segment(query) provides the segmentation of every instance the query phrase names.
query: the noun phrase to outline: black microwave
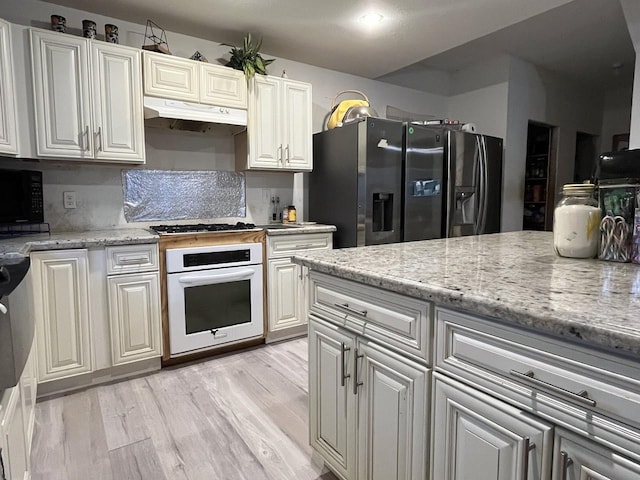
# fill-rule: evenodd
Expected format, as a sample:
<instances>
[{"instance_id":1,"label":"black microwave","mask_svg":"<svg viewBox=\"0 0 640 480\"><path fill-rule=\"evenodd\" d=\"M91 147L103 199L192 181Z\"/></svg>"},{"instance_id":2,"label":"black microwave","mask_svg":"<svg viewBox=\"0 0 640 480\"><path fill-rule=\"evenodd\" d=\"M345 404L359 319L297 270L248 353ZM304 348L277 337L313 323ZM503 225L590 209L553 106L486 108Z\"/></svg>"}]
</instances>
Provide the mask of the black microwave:
<instances>
[{"instance_id":1,"label":"black microwave","mask_svg":"<svg viewBox=\"0 0 640 480\"><path fill-rule=\"evenodd\" d=\"M4 169L0 171L0 224L6 224L27 223L32 224L43 223L43 205L42 172L38 171L22 170L10 170Z\"/></svg>"}]
</instances>

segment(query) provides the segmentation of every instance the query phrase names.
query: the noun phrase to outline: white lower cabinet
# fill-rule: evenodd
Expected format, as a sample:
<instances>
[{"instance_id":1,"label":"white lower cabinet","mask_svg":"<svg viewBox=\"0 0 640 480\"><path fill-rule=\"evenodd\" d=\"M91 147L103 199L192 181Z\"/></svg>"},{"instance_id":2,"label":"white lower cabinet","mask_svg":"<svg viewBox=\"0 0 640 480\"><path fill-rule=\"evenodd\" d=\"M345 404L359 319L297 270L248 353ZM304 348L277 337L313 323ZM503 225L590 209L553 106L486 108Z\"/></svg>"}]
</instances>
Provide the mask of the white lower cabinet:
<instances>
[{"instance_id":1,"label":"white lower cabinet","mask_svg":"<svg viewBox=\"0 0 640 480\"><path fill-rule=\"evenodd\" d=\"M267 236L268 268L267 280L268 318L267 342L306 333L304 327L307 323L309 272L308 268L292 263L291 256L298 252L332 249L332 232L323 233L309 233Z\"/></svg>"},{"instance_id":2,"label":"white lower cabinet","mask_svg":"<svg viewBox=\"0 0 640 480\"><path fill-rule=\"evenodd\" d=\"M31 253L31 278L35 300L37 381L42 396L57 393L159 368L161 352L161 331L158 256L158 244L144 244L36 252ZM32 393L23 396L31 400L35 395L35 385Z\"/></svg>"},{"instance_id":3,"label":"white lower cabinet","mask_svg":"<svg viewBox=\"0 0 640 480\"><path fill-rule=\"evenodd\" d=\"M158 271L150 273L109 276L108 280L109 290L109 316L111 331L112 360L114 365L128 363L146 358L156 357L161 355L159 281Z\"/></svg>"},{"instance_id":4,"label":"white lower cabinet","mask_svg":"<svg viewBox=\"0 0 640 480\"><path fill-rule=\"evenodd\" d=\"M631 460L619 454L614 451L564 430L558 428L555 435L553 480L636 480L640 478L640 463Z\"/></svg>"},{"instance_id":5,"label":"white lower cabinet","mask_svg":"<svg viewBox=\"0 0 640 480\"><path fill-rule=\"evenodd\" d=\"M553 426L518 409L438 373L434 373L433 449L432 456L433 479L446 480L504 480L521 479L536 480L549 479L553 437Z\"/></svg>"},{"instance_id":6,"label":"white lower cabinet","mask_svg":"<svg viewBox=\"0 0 640 480\"><path fill-rule=\"evenodd\" d=\"M309 349L310 443L333 471L344 479L423 480L427 474L428 397L429 369L331 323L311 316L309 324Z\"/></svg>"},{"instance_id":7,"label":"white lower cabinet","mask_svg":"<svg viewBox=\"0 0 640 480\"><path fill-rule=\"evenodd\" d=\"M36 327L38 383L86 373L92 371L91 334L89 312L89 296L88 253L86 249L37 252L31 254L31 263L34 298L34 311Z\"/></svg>"},{"instance_id":8,"label":"white lower cabinet","mask_svg":"<svg viewBox=\"0 0 640 480\"><path fill-rule=\"evenodd\" d=\"M23 409L20 387L18 386L0 392L0 473L2 480L26 480L30 478L29 467L29 460L26 448L26 441L23 417Z\"/></svg>"}]
</instances>

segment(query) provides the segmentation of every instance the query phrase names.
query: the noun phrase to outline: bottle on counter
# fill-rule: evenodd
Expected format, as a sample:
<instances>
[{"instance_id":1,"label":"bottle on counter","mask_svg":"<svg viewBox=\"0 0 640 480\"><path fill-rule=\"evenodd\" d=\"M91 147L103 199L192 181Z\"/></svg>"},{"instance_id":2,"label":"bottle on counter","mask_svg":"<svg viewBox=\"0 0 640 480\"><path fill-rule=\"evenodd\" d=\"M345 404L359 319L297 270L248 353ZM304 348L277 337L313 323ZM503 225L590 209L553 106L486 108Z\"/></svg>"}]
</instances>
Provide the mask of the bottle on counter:
<instances>
[{"instance_id":1,"label":"bottle on counter","mask_svg":"<svg viewBox=\"0 0 640 480\"><path fill-rule=\"evenodd\" d=\"M294 205L290 205L288 208L288 222L291 223L296 223L297 221L297 213L296 209Z\"/></svg>"},{"instance_id":2,"label":"bottle on counter","mask_svg":"<svg viewBox=\"0 0 640 480\"><path fill-rule=\"evenodd\" d=\"M553 223L554 249L559 256L573 258L594 258L598 251L599 229L601 217L601 210L594 196L595 186L591 184L567 184L563 186L562 197L555 208Z\"/></svg>"},{"instance_id":3,"label":"bottle on counter","mask_svg":"<svg viewBox=\"0 0 640 480\"><path fill-rule=\"evenodd\" d=\"M289 223L289 207L284 207L282 211L282 223Z\"/></svg>"}]
</instances>

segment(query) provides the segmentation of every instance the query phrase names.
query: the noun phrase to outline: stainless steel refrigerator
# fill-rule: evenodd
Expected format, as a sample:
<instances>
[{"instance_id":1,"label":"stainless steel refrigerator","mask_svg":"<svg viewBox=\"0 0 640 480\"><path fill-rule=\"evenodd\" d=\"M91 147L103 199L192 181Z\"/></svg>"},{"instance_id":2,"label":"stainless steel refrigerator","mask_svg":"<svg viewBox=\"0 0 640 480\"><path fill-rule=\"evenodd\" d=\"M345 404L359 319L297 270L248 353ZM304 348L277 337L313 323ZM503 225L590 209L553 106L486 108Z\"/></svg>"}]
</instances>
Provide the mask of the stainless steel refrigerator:
<instances>
[{"instance_id":1,"label":"stainless steel refrigerator","mask_svg":"<svg viewBox=\"0 0 640 480\"><path fill-rule=\"evenodd\" d=\"M404 124L396 121L374 118L366 118L335 129L314 134L314 169L309 178L309 220L337 225L333 246L339 248L495 232L499 231L502 166L502 139L447 129Z\"/></svg>"}]
</instances>

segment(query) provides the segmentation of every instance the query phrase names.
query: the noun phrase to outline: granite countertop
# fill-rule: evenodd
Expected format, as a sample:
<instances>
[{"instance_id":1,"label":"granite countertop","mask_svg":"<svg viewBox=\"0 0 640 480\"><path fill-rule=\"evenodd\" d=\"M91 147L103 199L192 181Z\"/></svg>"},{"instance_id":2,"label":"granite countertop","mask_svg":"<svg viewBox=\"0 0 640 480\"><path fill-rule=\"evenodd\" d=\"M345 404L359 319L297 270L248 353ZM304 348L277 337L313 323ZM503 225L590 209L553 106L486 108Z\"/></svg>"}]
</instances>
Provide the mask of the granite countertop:
<instances>
[{"instance_id":1,"label":"granite countertop","mask_svg":"<svg viewBox=\"0 0 640 480\"><path fill-rule=\"evenodd\" d=\"M553 238L551 232L514 232L508 233L313 252L296 254L293 261L317 271L431 301L437 304L497 318L504 321L628 354L637 357L640 353L640 265L605 262L593 259L569 259L558 257L553 250Z\"/></svg>"},{"instance_id":2,"label":"granite countertop","mask_svg":"<svg viewBox=\"0 0 640 480\"><path fill-rule=\"evenodd\" d=\"M328 233L336 231L336 227L332 225L319 224L306 222L308 223L286 224L277 224L261 225L260 227L266 230L267 235L272 236L314 233Z\"/></svg>"},{"instance_id":3,"label":"granite countertop","mask_svg":"<svg viewBox=\"0 0 640 480\"><path fill-rule=\"evenodd\" d=\"M158 242L158 235L145 228L137 228L133 229L123 229L101 230L78 232L67 232L47 234L33 234L0 240L0 262L4 261L8 262L28 255L33 251L64 249L83 248L102 246L153 243Z\"/></svg>"}]
</instances>

